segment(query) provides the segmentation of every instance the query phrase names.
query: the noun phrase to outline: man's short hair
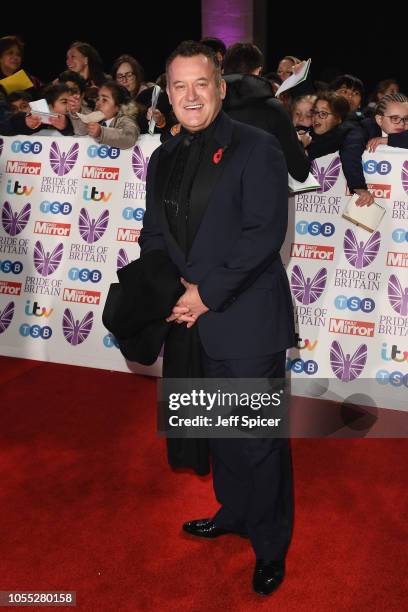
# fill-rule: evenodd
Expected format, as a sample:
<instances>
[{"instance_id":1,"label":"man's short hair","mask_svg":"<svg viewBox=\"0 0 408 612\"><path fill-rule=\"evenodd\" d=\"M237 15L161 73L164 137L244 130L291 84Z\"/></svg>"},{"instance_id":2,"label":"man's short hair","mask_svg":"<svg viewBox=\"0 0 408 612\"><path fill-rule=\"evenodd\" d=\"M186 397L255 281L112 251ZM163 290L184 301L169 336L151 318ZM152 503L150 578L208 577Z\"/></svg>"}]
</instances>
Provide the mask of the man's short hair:
<instances>
[{"instance_id":1,"label":"man's short hair","mask_svg":"<svg viewBox=\"0 0 408 612\"><path fill-rule=\"evenodd\" d=\"M264 62L264 58L260 49L255 45L251 43L235 43L228 48L223 62L224 74L251 74L256 69L263 66Z\"/></svg>"},{"instance_id":2,"label":"man's short hair","mask_svg":"<svg viewBox=\"0 0 408 612\"><path fill-rule=\"evenodd\" d=\"M205 37L200 40L200 43L205 45L211 48L214 52L215 53L219 53L224 57L227 49L225 44L221 39L214 37Z\"/></svg>"},{"instance_id":3,"label":"man's short hair","mask_svg":"<svg viewBox=\"0 0 408 612\"><path fill-rule=\"evenodd\" d=\"M329 86L329 90L336 91L344 87L348 89L355 90L359 92L362 97L364 96L364 84L359 78L349 74L343 74L334 79Z\"/></svg>"},{"instance_id":4,"label":"man's short hair","mask_svg":"<svg viewBox=\"0 0 408 612\"><path fill-rule=\"evenodd\" d=\"M221 67L215 52L209 47L199 42L188 40L189 41L184 41L178 45L174 51L168 56L166 63L166 68L167 82L169 81L168 77L169 67L170 65L176 57L194 57L198 55L203 55L211 61L214 67L216 77L216 81L219 86L222 77L221 74Z\"/></svg>"}]
</instances>

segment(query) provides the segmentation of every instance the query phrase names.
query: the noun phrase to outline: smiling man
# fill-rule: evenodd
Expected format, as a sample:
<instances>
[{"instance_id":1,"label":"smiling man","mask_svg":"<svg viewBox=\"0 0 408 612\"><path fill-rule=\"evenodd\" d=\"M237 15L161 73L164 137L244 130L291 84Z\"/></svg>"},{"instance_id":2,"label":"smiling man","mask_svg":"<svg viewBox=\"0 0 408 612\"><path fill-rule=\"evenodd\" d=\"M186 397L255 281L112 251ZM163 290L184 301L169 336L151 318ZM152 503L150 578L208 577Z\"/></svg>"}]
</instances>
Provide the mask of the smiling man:
<instances>
[{"instance_id":1,"label":"smiling man","mask_svg":"<svg viewBox=\"0 0 408 612\"><path fill-rule=\"evenodd\" d=\"M266 132L232 120L221 109L226 87L216 57L208 47L187 40L170 55L167 64L168 95L175 114L182 127L180 133L153 153L148 167L146 210L140 241L142 259L155 250L165 251L179 272L185 290L167 318L175 335L180 330L195 333L200 347L200 358L205 376L213 378L283 378L285 374L285 350L295 343L292 302L287 277L278 252L286 235L288 202L287 167L277 139ZM285 569L285 558L291 537L293 513L290 448L287 439L210 439L215 494L221 506L214 517L189 521L183 525L184 531L196 537L214 538L228 534L248 535L256 556L253 587L257 593L265 595L273 592L283 581ZM179 359L180 349L169 352L170 330L164 353L164 372L169 370L169 359ZM186 344L192 339L186 334L182 337Z\"/></svg>"}]
</instances>

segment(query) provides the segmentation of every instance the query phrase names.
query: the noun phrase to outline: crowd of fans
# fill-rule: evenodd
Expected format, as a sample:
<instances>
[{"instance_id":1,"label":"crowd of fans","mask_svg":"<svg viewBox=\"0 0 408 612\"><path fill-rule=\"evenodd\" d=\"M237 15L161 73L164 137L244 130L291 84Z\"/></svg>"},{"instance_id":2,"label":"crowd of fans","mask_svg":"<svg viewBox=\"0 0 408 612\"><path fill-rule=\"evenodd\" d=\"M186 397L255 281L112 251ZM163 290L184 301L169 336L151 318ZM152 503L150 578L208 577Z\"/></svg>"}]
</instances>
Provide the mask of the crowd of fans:
<instances>
[{"instance_id":1,"label":"crowd of fans","mask_svg":"<svg viewBox=\"0 0 408 612\"><path fill-rule=\"evenodd\" d=\"M266 72L263 53L252 43L236 43L227 49L220 39L206 38L200 41L212 48L222 66L228 89L223 108L232 118L252 124L273 133L280 141L291 175L299 180L306 179L311 160L339 151L344 173L350 190L359 194L359 204L370 204L373 200L365 182L361 161L365 149L372 151L380 144L408 149L408 98L402 93L396 78L387 78L380 81L371 95L367 98L362 80L351 74L338 75L332 82L313 81L310 75L303 81L279 95L278 89L286 79L303 69L304 61L289 54L279 61L275 72ZM88 135L100 143L121 148L131 148L141 133L153 132L151 119L154 119L154 133L160 133L162 139L170 138L180 130L167 96L165 74L160 75L155 82L146 81L141 63L131 55L125 53L116 59L109 74L105 73L103 63L97 50L85 42L73 42L66 53L66 69L46 86L34 75L28 74L33 86L29 89L9 93L0 85L0 134L7 135L57 132L64 135ZM0 38L0 80L14 75L23 67L24 43L14 35ZM30 108L30 102L45 98L51 113L46 122ZM156 105L152 106L152 96L157 84L161 88Z\"/></svg>"}]
</instances>

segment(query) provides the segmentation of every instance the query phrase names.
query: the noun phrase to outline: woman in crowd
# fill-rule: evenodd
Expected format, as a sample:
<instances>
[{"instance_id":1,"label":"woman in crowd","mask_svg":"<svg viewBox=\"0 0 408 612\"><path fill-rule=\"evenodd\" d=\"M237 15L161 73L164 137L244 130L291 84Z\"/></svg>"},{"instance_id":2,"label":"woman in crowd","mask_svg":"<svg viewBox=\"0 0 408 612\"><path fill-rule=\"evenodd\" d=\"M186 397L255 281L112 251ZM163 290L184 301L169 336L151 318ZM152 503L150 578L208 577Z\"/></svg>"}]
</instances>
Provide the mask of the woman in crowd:
<instances>
[{"instance_id":1,"label":"woman in crowd","mask_svg":"<svg viewBox=\"0 0 408 612\"><path fill-rule=\"evenodd\" d=\"M114 63L112 70L113 78L127 89L134 102L139 106L138 121L141 133L147 133L149 122L153 112L153 117L155 121L155 132L161 133L172 123L171 108L166 92L162 91L159 95L155 111L151 109L152 97L154 83L146 82L144 80L143 68L133 56L126 54L120 56Z\"/></svg>"},{"instance_id":2,"label":"woman in crowd","mask_svg":"<svg viewBox=\"0 0 408 612\"><path fill-rule=\"evenodd\" d=\"M1 79L11 76L17 72L22 68L23 55L24 51L24 44L17 36L6 36L1 38L0 39L0 79ZM34 75L28 75L33 84L33 88L30 88L29 92L35 95L37 91L41 89L42 83Z\"/></svg>"},{"instance_id":3,"label":"woman in crowd","mask_svg":"<svg viewBox=\"0 0 408 612\"><path fill-rule=\"evenodd\" d=\"M86 80L86 87L85 98L89 107L94 108L96 98L98 94L98 88L110 77L104 73L102 61L100 56L96 49L86 42L77 41L71 45L67 52L66 63L68 69L78 73Z\"/></svg>"},{"instance_id":4,"label":"woman in crowd","mask_svg":"<svg viewBox=\"0 0 408 612\"><path fill-rule=\"evenodd\" d=\"M80 118L71 116L71 120L75 134L82 135L88 135L93 138L99 143L118 148L125 149L133 147L136 142L140 132L139 128L136 122L137 108L132 101L128 90L116 82L111 80L106 82L99 90L96 102L96 109L102 112L104 116L103 120L99 122L84 123Z\"/></svg>"}]
</instances>

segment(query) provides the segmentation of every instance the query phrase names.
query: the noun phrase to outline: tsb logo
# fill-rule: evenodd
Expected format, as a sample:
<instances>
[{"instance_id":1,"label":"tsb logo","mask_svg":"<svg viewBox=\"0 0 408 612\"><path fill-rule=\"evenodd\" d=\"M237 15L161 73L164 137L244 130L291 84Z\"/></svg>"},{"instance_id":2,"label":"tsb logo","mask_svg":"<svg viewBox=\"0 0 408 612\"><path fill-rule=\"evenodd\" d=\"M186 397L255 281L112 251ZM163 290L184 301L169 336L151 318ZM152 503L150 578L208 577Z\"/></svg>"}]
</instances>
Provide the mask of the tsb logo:
<instances>
[{"instance_id":1,"label":"tsb logo","mask_svg":"<svg viewBox=\"0 0 408 612\"><path fill-rule=\"evenodd\" d=\"M21 141L17 140L12 143L11 148L14 153L35 154L39 154L42 150L42 144L39 142Z\"/></svg>"},{"instance_id":2,"label":"tsb logo","mask_svg":"<svg viewBox=\"0 0 408 612\"><path fill-rule=\"evenodd\" d=\"M392 237L393 241L399 243L408 242L408 232L404 229L400 228L396 228L392 233Z\"/></svg>"},{"instance_id":3,"label":"tsb logo","mask_svg":"<svg viewBox=\"0 0 408 612\"><path fill-rule=\"evenodd\" d=\"M22 262L18 261L13 262L9 260L3 260L5 261L0 261L0 271L4 273L8 273L19 274L23 271L23 266Z\"/></svg>"},{"instance_id":4,"label":"tsb logo","mask_svg":"<svg viewBox=\"0 0 408 612\"><path fill-rule=\"evenodd\" d=\"M331 223L326 223L322 224L317 221L309 223L305 221L299 221L296 225L296 229L297 233L302 235L309 234L313 236L321 235L325 237L329 237L333 235L335 231L335 226Z\"/></svg>"},{"instance_id":5,"label":"tsb logo","mask_svg":"<svg viewBox=\"0 0 408 612\"><path fill-rule=\"evenodd\" d=\"M337 309L342 310L347 309L351 311L356 312L360 310L366 313L371 313L375 307L375 303L373 299L369 298L361 298L354 296L348 298L344 295L340 295L335 298L334 303Z\"/></svg>"},{"instance_id":6,"label":"tsb logo","mask_svg":"<svg viewBox=\"0 0 408 612\"><path fill-rule=\"evenodd\" d=\"M374 160L367 160L363 165L364 171L368 174L372 174L377 173L381 175L385 175L389 173L392 168L391 163L386 160L380 161L378 162Z\"/></svg>"},{"instance_id":7,"label":"tsb logo","mask_svg":"<svg viewBox=\"0 0 408 612\"><path fill-rule=\"evenodd\" d=\"M145 210L142 208L138 208L134 209L130 207L126 207L125 209L124 207L122 214L123 218L127 220L131 220L142 221L144 216Z\"/></svg>"},{"instance_id":8,"label":"tsb logo","mask_svg":"<svg viewBox=\"0 0 408 612\"><path fill-rule=\"evenodd\" d=\"M42 213L61 214L66 215L70 214L72 210L72 206L69 202L65 202L61 203L57 201L52 202L48 201L42 201L40 205L40 209Z\"/></svg>"},{"instance_id":9,"label":"tsb logo","mask_svg":"<svg viewBox=\"0 0 408 612\"><path fill-rule=\"evenodd\" d=\"M300 358L291 359L287 357L286 364L286 370L291 371L298 374L303 373L303 372L308 375L314 375L318 370L318 366L317 362L313 360L309 360L305 361Z\"/></svg>"},{"instance_id":10,"label":"tsb logo","mask_svg":"<svg viewBox=\"0 0 408 612\"><path fill-rule=\"evenodd\" d=\"M397 371L388 372L387 370L379 370L376 374L376 379L378 383L383 385L390 384L395 387L399 387L404 386L408 388L408 372L407 374Z\"/></svg>"},{"instance_id":11,"label":"tsb logo","mask_svg":"<svg viewBox=\"0 0 408 612\"><path fill-rule=\"evenodd\" d=\"M120 154L120 148L111 147L104 145L96 146L98 145L90 145L88 148L87 153L90 158L94 158L98 157L103 159L108 158L114 159L118 158Z\"/></svg>"},{"instance_id":12,"label":"tsb logo","mask_svg":"<svg viewBox=\"0 0 408 612\"><path fill-rule=\"evenodd\" d=\"M40 338L44 340L48 340L52 335L52 331L51 327L47 326L32 325L31 327L28 323L23 323L19 329L20 335L24 337Z\"/></svg>"},{"instance_id":13,"label":"tsb logo","mask_svg":"<svg viewBox=\"0 0 408 612\"><path fill-rule=\"evenodd\" d=\"M118 342L117 341L115 337L110 333L106 335L105 335L103 339L103 343L106 348L112 348L114 347L119 348Z\"/></svg>"},{"instance_id":14,"label":"tsb logo","mask_svg":"<svg viewBox=\"0 0 408 612\"><path fill-rule=\"evenodd\" d=\"M102 273L98 270L81 269L74 267L69 270L68 275L69 279L74 281L79 280L82 282L87 282L89 281L94 283L98 283L102 278Z\"/></svg>"}]
</instances>

